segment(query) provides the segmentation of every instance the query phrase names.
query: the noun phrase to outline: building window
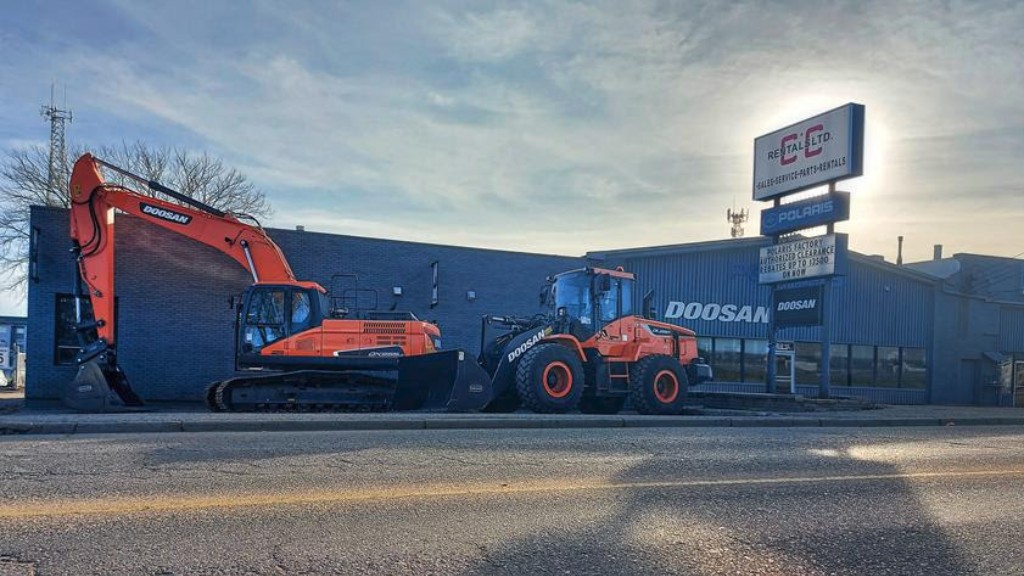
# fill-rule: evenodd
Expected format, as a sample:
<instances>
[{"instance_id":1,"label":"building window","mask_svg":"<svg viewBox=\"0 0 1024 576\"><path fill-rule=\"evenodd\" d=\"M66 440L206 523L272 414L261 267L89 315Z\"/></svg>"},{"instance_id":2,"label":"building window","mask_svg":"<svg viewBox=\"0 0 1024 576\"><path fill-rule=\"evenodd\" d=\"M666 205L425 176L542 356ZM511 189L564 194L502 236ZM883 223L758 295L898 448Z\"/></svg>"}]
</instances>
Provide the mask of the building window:
<instances>
[{"instance_id":1,"label":"building window","mask_svg":"<svg viewBox=\"0 0 1024 576\"><path fill-rule=\"evenodd\" d=\"M845 344L832 344L830 352L830 384L837 386L850 386L849 353L849 345Z\"/></svg>"},{"instance_id":2,"label":"building window","mask_svg":"<svg viewBox=\"0 0 1024 576\"><path fill-rule=\"evenodd\" d=\"M75 297L71 294L57 294L55 306L54 365L72 365L80 347L79 337L75 329ZM82 312L82 322L88 322L94 319L91 301L87 298L81 298ZM86 343L93 342L99 338L95 329L91 329L82 334ZM115 312L114 329L116 334L117 300L115 298Z\"/></svg>"},{"instance_id":3,"label":"building window","mask_svg":"<svg viewBox=\"0 0 1024 576\"><path fill-rule=\"evenodd\" d=\"M921 348L902 348L902 355L900 388L923 389L926 387L927 375L927 370L925 350Z\"/></svg>"},{"instance_id":4,"label":"building window","mask_svg":"<svg viewBox=\"0 0 1024 576\"><path fill-rule=\"evenodd\" d=\"M761 383L765 382L768 356L768 342L765 340L744 340L743 347L744 351L743 382Z\"/></svg>"},{"instance_id":5,"label":"building window","mask_svg":"<svg viewBox=\"0 0 1024 576\"><path fill-rule=\"evenodd\" d=\"M795 342L795 361L796 384L801 385L814 385L820 383L821 379L820 373L821 347L820 343L802 342Z\"/></svg>"},{"instance_id":6,"label":"building window","mask_svg":"<svg viewBox=\"0 0 1024 576\"><path fill-rule=\"evenodd\" d=\"M742 359L741 346L741 340L737 338L714 338L714 351L712 364L714 371L715 381L732 382L741 382L741 363Z\"/></svg>"},{"instance_id":7,"label":"building window","mask_svg":"<svg viewBox=\"0 0 1024 576\"><path fill-rule=\"evenodd\" d=\"M877 350L877 364L876 387L895 388L899 386L900 349L897 347L879 346Z\"/></svg>"},{"instance_id":8,"label":"building window","mask_svg":"<svg viewBox=\"0 0 1024 576\"><path fill-rule=\"evenodd\" d=\"M873 387L875 384L875 348L872 346L860 345L852 345L850 352L850 386Z\"/></svg>"},{"instance_id":9,"label":"building window","mask_svg":"<svg viewBox=\"0 0 1024 576\"><path fill-rule=\"evenodd\" d=\"M244 342L248 352L257 352L265 346L285 337L285 301L286 292L282 289L265 289L254 292L247 310L244 329Z\"/></svg>"},{"instance_id":10,"label":"building window","mask_svg":"<svg viewBox=\"0 0 1024 576\"><path fill-rule=\"evenodd\" d=\"M713 339L706 337L697 337L698 355L707 361L710 362L713 356Z\"/></svg>"}]
</instances>

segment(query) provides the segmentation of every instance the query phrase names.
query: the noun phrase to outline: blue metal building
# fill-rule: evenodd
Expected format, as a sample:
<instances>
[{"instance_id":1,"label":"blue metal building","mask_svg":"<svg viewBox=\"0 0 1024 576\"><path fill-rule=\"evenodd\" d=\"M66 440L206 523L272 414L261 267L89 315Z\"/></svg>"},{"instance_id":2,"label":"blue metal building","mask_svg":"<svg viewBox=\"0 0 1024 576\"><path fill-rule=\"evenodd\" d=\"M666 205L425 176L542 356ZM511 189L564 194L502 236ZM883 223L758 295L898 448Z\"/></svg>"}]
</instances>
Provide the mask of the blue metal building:
<instances>
[{"instance_id":1,"label":"blue metal building","mask_svg":"<svg viewBox=\"0 0 1024 576\"><path fill-rule=\"evenodd\" d=\"M832 394L866 397L879 402L902 404L1007 404L1009 391L999 388L999 363L1024 351L1024 269L1018 259L957 254L954 258L899 266L851 251L847 273L834 279L829 311L831 331L830 381ZM797 392L816 397L820 380L822 328L786 328L776 333L782 344L777 367L780 382L765 386L771 291L758 283L759 249L770 244L768 237L589 253L588 259L608 266L619 265L638 274L638 296L653 290L655 307L662 319L695 329L704 355L715 368L716 378L706 389L740 391L790 390L790 377Z\"/></svg>"},{"instance_id":2,"label":"blue metal building","mask_svg":"<svg viewBox=\"0 0 1024 576\"><path fill-rule=\"evenodd\" d=\"M532 254L272 229L268 231L283 250L299 278L314 280L331 289L334 273L358 274L360 287L377 291L381 309L406 309L441 325L445 347L479 351L480 317L486 314L528 315L538 311L538 290L548 275L585 265L622 266L638 275L637 303L651 289L659 318L697 330L702 353L715 367L716 381L703 386L713 390L765 391L770 290L758 284L759 249L771 241L762 237L588 253L583 257ZM994 404L1008 401L998 384L999 364L1009 356L1024 357L1024 271L1019 260L968 255L903 266L851 252L846 275L835 278L832 294L830 381L833 395L861 396L888 403ZM241 293L251 280L245 271L221 253L128 216L119 216L117 266L119 359L136 389L147 400L199 400L207 383L227 377L234 371L234 311L228 299ZM68 212L60 209L33 208L30 264L27 399L55 400L75 373L71 361L77 346L69 325L74 264L68 252ZM821 362L821 327L781 329L778 389L790 389L812 396L817 394ZM432 263L439 266L439 300L431 307Z\"/></svg>"}]
</instances>

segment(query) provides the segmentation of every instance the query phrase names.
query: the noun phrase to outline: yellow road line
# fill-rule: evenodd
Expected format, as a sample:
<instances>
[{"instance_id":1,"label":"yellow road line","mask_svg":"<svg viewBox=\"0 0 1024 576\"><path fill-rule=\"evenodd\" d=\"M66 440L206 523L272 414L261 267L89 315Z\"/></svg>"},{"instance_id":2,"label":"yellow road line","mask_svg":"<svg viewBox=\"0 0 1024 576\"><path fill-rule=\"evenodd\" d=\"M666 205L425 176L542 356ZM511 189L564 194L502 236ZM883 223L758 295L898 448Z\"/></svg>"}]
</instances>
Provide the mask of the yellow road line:
<instances>
[{"instance_id":1,"label":"yellow road line","mask_svg":"<svg viewBox=\"0 0 1024 576\"><path fill-rule=\"evenodd\" d=\"M424 499L466 496L490 496L587 491L654 489L673 489L728 486L763 485L780 485L823 482L851 482L871 480L903 480L970 477L1024 476L1024 470L983 470L835 476L638 482L614 482L599 480L588 482L565 482L553 481L515 485L500 485L488 484L453 486L446 485L386 488L367 490L323 490L276 493L231 493L209 496L164 496L62 500L0 506L0 519L22 519L43 517L94 516L112 516L143 513L165 513L214 509L252 508L259 507L382 501L401 499Z\"/></svg>"}]
</instances>

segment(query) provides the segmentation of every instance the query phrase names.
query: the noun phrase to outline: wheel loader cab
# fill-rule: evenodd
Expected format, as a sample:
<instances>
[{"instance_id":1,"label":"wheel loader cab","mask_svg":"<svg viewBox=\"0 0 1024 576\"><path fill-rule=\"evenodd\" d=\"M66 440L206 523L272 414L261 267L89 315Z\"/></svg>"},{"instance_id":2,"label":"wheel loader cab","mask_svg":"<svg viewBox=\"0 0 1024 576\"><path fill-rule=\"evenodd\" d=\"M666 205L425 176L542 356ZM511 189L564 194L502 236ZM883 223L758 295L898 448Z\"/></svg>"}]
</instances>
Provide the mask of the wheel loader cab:
<instances>
[{"instance_id":1,"label":"wheel loader cab","mask_svg":"<svg viewBox=\"0 0 1024 576\"><path fill-rule=\"evenodd\" d=\"M325 314L329 309L326 296L317 288L294 285L255 284L245 292L240 316L239 349L241 355L259 354L263 347L311 328L321 325Z\"/></svg>"},{"instance_id":2,"label":"wheel loader cab","mask_svg":"<svg viewBox=\"0 0 1024 576\"><path fill-rule=\"evenodd\" d=\"M556 275L552 280L551 297L556 317L568 322L568 332L581 341L587 340L609 323L619 318L633 314L632 299L634 279L632 274L619 271L587 268Z\"/></svg>"}]
</instances>

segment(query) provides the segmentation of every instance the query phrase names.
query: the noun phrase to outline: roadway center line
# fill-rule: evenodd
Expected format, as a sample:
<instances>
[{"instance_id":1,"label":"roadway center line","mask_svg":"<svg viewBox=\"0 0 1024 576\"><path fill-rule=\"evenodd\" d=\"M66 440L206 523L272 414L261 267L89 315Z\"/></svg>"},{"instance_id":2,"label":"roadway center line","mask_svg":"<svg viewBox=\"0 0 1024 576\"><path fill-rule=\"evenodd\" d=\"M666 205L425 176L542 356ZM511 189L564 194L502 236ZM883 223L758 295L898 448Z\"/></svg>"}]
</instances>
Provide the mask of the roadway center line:
<instances>
[{"instance_id":1,"label":"roadway center line","mask_svg":"<svg viewBox=\"0 0 1024 576\"><path fill-rule=\"evenodd\" d=\"M113 516L148 513L157 513L279 506L384 501L402 499L424 499L465 496L488 496L617 490L667 489L759 485L785 485L822 482L851 482L881 480L945 479L975 477L1024 476L1024 469L1006 470L956 471L888 474L769 478L635 482L618 482L599 480L587 482L553 481L515 485L483 484L458 486L446 485L386 488L366 490L313 490L275 493L230 493L208 496L182 496L166 497L158 495L145 497L60 500L0 506L0 519L22 519L46 517L93 516Z\"/></svg>"}]
</instances>

